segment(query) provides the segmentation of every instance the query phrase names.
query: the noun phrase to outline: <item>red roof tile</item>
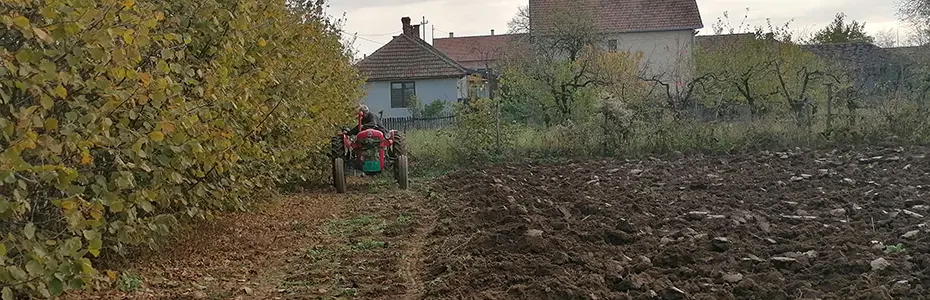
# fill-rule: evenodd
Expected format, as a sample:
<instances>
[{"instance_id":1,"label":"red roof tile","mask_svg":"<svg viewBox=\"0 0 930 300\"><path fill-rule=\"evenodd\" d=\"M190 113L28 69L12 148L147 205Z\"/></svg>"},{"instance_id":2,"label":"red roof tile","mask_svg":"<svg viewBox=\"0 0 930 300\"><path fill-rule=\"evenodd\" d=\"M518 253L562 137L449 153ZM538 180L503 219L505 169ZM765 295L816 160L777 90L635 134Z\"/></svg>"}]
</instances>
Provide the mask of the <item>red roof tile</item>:
<instances>
[{"instance_id":1,"label":"red roof tile","mask_svg":"<svg viewBox=\"0 0 930 300\"><path fill-rule=\"evenodd\" d=\"M364 76L368 77L368 81L378 81L400 79L435 78L464 76L468 73L461 65L424 41L417 37L402 34L395 37L389 42L361 61L356 65Z\"/></svg>"},{"instance_id":2,"label":"red roof tile","mask_svg":"<svg viewBox=\"0 0 930 300\"><path fill-rule=\"evenodd\" d=\"M507 46L520 36L519 34L505 34L503 35L469 36L465 37L437 38L433 39L433 46L447 55L451 58L460 63L481 62L492 62L500 58Z\"/></svg>"},{"instance_id":3,"label":"red roof tile","mask_svg":"<svg viewBox=\"0 0 930 300\"><path fill-rule=\"evenodd\" d=\"M572 13L589 14L594 18L597 28L604 33L613 33L645 31L696 29L704 28L696 0L529 0L530 26L534 32L545 32L550 30L552 21L546 21L565 11Z\"/></svg>"}]
</instances>

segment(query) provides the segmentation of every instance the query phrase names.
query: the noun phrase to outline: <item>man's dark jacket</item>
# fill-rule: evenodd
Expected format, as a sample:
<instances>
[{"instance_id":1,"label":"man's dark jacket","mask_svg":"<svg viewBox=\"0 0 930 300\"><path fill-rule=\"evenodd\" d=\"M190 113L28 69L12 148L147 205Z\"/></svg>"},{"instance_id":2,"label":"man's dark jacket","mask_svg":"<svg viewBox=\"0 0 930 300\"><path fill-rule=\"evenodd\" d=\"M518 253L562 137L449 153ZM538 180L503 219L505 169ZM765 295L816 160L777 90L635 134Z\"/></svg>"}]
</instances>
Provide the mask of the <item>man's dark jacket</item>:
<instances>
[{"instance_id":1,"label":"man's dark jacket","mask_svg":"<svg viewBox=\"0 0 930 300\"><path fill-rule=\"evenodd\" d=\"M357 126L350 130L348 134L353 136L358 134L361 130L373 128L379 130L383 132L384 131L381 126L379 118L375 115L370 112L366 112L362 118L361 122L361 126Z\"/></svg>"}]
</instances>

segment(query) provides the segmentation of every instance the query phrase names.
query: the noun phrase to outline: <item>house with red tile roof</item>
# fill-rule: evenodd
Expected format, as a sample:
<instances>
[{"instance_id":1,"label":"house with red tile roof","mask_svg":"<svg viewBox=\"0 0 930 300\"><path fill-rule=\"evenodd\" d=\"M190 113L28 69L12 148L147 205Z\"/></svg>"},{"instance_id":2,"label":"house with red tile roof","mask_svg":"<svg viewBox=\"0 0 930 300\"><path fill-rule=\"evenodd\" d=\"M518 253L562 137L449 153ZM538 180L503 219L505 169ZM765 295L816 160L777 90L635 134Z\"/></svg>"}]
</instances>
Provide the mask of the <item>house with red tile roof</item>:
<instances>
[{"instance_id":1,"label":"house with red tile roof","mask_svg":"<svg viewBox=\"0 0 930 300\"><path fill-rule=\"evenodd\" d=\"M362 75L366 77L366 95L363 101L373 113L380 113L384 117L404 117L411 116L407 106L409 98L416 97L425 105L435 101L455 102L466 97L468 89L468 75L473 72L423 40L419 35L419 25L411 25L409 17L403 17L402 22L402 33L380 48L360 61L356 65Z\"/></svg>"},{"instance_id":2,"label":"house with red tile roof","mask_svg":"<svg viewBox=\"0 0 930 300\"><path fill-rule=\"evenodd\" d=\"M696 31L704 27L696 0L529 0L529 34L535 39L550 36L560 27L559 20L564 18L565 13L589 18L597 34L601 37L600 46L608 51L624 51L639 52L643 54L642 66L647 77L653 77L667 82L688 81L693 71L693 53ZM477 67L482 64L493 63L500 58L501 50L510 42L520 35L490 35L485 36L440 38L434 39L434 46L462 64Z\"/></svg>"},{"instance_id":3,"label":"house with red tile roof","mask_svg":"<svg viewBox=\"0 0 930 300\"><path fill-rule=\"evenodd\" d=\"M456 37L451 32L449 38L433 38L433 46L447 55L465 67L477 70L484 70L492 67L497 60L508 50L508 47L513 47L517 41L524 34L503 34L495 35L493 29L490 35L472 36Z\"/></svg>"}]
</instances>

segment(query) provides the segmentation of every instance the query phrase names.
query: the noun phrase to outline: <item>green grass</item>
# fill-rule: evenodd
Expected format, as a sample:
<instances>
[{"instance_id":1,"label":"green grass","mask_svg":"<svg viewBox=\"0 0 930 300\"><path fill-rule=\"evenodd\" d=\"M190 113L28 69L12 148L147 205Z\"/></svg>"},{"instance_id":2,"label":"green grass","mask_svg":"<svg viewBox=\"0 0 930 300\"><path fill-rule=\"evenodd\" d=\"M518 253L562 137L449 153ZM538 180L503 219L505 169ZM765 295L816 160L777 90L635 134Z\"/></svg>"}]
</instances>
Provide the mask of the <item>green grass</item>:
<instances>
[{"instance_id":1,"label":"green grass","mask_svg":"<svg viewBox=\"0 0 930 300\"><path fill-rule=\"evenodd\" d=\"M364 240L355 244L353 248L360 251L376 249L385 248L387 244L383 241L376 240L372 240L368 239L369 240Z\"/></svg>"},{"instance_id":2,"label":"green grass","mask_svg":"<svg viewBox=\"0 0 930 300\"><path fill-rule=\"evenodd\" d=\"M319 247L317 248L313 248L306 251L306 257L315 262L324 259L328 255L330 254L330 250L326 248Z\"/></svg>"},{"instance_id":3,"label":"green grass","mask_svg":"<svg viewBox=\"0 0 930 300\"><path fill-rule=\"evenodd\" d=\"M354 236L362 234L380 234L388 224L386 220L373 216L366 215L348 219L341 219L329 222L324 226L326 234L344 236Z\"/></svg>"},{"instance_id":4,"label":"green grass","mask_svg":"<svg viewBox=\"0 0 930 300\"><path fill-rule=\"evenodd\" d=\"M384 234L388 236L398 236L407 233L411 230L413 222L413 216L410 214L405 212L401 212L395 219L394 221L389 223L384 230Z\"/></svg>"},{"instance_id":5,"label":"green grass","mask_svg":"<svg viewBox=\"0 0 930 300\"><path fill-rule=\"evenodd\" d=\"M584 158L610 156L630 157L667 154L678 152L727 153L768 149L840 147L866 144L917 144L930 142L930 120L924 117L923 108L909 104L891 103L884 107L856 110L854 119L844 115L834 115L830 128L823 110L815 116L810 126L799 126L795 118L790 115L771 116L748 121L709 122L692 120L675 120L669 117L637 120L622 127L616 126L612 131L605 131L603 121L547 128L525 125L507 125L501 148L497 147L496 131L489 129L484 133L491 135L486 141L493 141L482 148L464 144L455 135L458 131L454 128L439 130L421 130L408 133L408 140L412 161L411 171L420 176L430 175L436 176L467 167L491 164L507 161L524 160L557 162L569 158Z\"/></svg>"}]
</instances>

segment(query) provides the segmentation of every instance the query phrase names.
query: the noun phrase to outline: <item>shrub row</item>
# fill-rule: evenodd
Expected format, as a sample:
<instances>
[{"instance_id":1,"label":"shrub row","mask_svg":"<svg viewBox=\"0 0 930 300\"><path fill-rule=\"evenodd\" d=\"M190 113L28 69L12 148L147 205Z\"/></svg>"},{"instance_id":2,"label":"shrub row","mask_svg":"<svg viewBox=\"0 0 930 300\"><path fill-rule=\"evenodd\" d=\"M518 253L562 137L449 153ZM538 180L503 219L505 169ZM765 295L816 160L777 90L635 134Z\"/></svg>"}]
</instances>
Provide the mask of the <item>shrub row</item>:
<instances>
[{"instance_id":1,"label":"shrub row","mask_svg":"<svg viewBox=\"0 0 930 300\"><path fill-rule=\"evenodd\" d=\"M269 190L285 183L320 180L327 171L325 157L321 155L334 124L345 121L359 96L361 83L342 44L337 26L322 15L322 1L295 2L250 0L118 0L14 0L0 4L0 118L0 286L2 300L25 296L48 297L91 284L99 275L93 266L101 254L118 253L134 245L152 245L185 218L209 218L214 210L245 207L256 192Z\"/></svg>"}]
</instances>

